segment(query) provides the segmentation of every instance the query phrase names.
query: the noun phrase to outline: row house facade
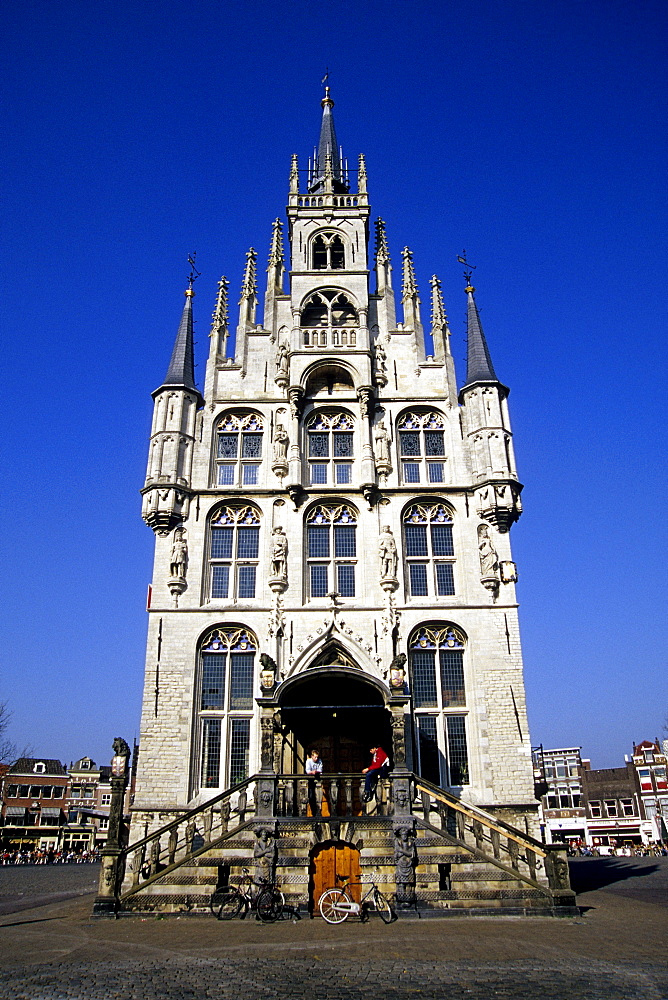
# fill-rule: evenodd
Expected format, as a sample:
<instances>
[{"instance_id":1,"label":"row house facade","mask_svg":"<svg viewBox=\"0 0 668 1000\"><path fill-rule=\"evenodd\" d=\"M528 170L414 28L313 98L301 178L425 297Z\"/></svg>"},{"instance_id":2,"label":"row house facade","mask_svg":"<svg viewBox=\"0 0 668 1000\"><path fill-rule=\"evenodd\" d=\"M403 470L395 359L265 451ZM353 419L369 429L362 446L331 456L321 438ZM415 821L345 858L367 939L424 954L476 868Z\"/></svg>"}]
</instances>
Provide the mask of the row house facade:
<instances>
[{"instance_id":1,"label":"row house facade","mask_svg":"<svg viewBox=\"0 0 668 1000\"><path fill-rule=\"evenodd\" d=\"M4 850L72 851L79 853L103 847L106 841L111 800L110 767L97 765L90 757L82 757L68 768L58 760L47 758L21 758L7 770L2 781L1 817L2 821L1 840ZM130 792L129 788L123 812L129 812Z\"/></svg>"},{"instance_id":2,"label":"row house facade","mask_svg":"<svg viewBox=\"0 0 668 1000\"><path fill-rule=\"evenodd\" d=\"M592 769L590 761L581 757L581 747L546 749L534 748L534 775L541 804L540 814L543 837L546 843L581 843L597 848L616 847L667 842L668 838L668 784L666 776L666 748L657 741L642 741L633 747L633 756L627 756L624 765L616 768Z\"/></svg>"}]
</instances>

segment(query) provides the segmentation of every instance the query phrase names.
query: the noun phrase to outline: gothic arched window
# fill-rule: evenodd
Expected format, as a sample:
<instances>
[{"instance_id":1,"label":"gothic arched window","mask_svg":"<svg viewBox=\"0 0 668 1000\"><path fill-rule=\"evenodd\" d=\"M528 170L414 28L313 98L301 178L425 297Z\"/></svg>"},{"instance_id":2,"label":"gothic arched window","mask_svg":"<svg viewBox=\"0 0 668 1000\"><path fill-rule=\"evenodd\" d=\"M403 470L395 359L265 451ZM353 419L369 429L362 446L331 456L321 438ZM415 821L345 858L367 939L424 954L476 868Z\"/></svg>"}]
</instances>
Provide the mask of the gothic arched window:
<instances>
[{"instance_id":1,"label":"gothic arched window","mask_svg":"<svg viewBox=\"0 0 668 1000\"><path fill-rule=\"evenodd\" d=\"M307 561L310 598L324 598L334 590L342 597L354 597L356 593L355 572L357 557L356 528L357 514L351 507L341 504L321 504L311 509L307 516Z\"/></svg>"},{"instance_id":2,"label":"gothic arched window","mask_svg":"<svg viewBox=\"0 0 668 1000\"><path fill-rule=\"evenodd\" d=\"M200 735L200 786L204 788L217 788L233 785L245 779L249 772L250 731L252 710L254 706L253 695L257 641L251 630L237 626L222 626L214 629L204 637L200 650L199 727Z\"/></svg>"},{"instance_id":3,"label":"gothic arched window","mask_svg":"<svg viewBox=\"0 0 668 1000\"><path fill-rule=\"evenodd\" d=\"M354 425L352 417L346 413L328 413L317 410L309 419L307 425L309 476L309 481L311 485L338 484L350 484L352 479L353 443L353 431Z\"/></svg>"},{"instance_id":4,"label":"gothic arched window","mask_svg":"<svg viewBox=\"0 0 668 1000\"><path fill-rule=\"evenodd\" d=\"M305 346L323 347L329 344L333 346L356 346L357 311L345 293L334 289L320 289L309 296L304 303L301 314L300 324L303 330L303 342Z\"/></svg>"},{"instance_id":5,"label":"gothic arched window","mask_svg":"<svg viewBox=\"0 0 668 1000\"><path fill-rule=\"evenodd\" d=\"M455 594L454 568L455 554L454 550L451 511L441 502L430 503L414 503L405 511L403 519L404 548L409 597L450 596Z\"/></svg>"},{"instance_id":6,"label":"gothic arched window","mask_svg":"<svg viewBox=\"0 0 668 1000\"><path fill-rule=\"evenodd\" d=\"M434 412L409 412L403 414L398 420L398 433L402 472L402 479L405 484L426 483L445 483L445 450L444 433L445 421L441 414Z\"/></svg>"},{"instance_id":7,"label":"gothic arched window","mask_svg":"<svg viewBox=\"0 0 668 1000\"><path fill-rule=\"evenodd\" d=\"M209 561L210 565L209 594L211 600L224 599L244 600L254 598L256 594L256 575L259 553L260 516L253 506L227 505L216 509L211 518L209 533Z\"/></svg>"},{"instance_id":8,"label":"gothic arched window","mask_svg":"<svg viewBox=\"0 0 668 1000\"><path fill-rule=\"evenodd\" d=\"M409 645L410 661L409 665L410 681L417 732L418 765L419 773L430 782L447 786L457 786L469 783L469 772L466 730L464 660L466 641L464 635L452 625L432 624L418 627L413 633Z\"/></svg>"},{"instance_id":9,"label":"gothic arched window","mask_svg":"<svg viewBox=\"0 0 668 1000\"><path fill-rule=\"evenodd\" d=\"M259 414L226 413L219 422L216 433L216 484L226 486L256 485L262 456L263 419Z\"/></svg>"},{"instance_id":10,"label":"gothic arched window","mask_svg":"<svg viewBox=\"0 0 668 1000\"><path fill-rule=\"evenodd\" d=\"M338 234L330 233L326 233L317 235L312 244L312 266L314 270L337 270L345 268L345 253L343 240Z\"/></svg>"}]
</instances>

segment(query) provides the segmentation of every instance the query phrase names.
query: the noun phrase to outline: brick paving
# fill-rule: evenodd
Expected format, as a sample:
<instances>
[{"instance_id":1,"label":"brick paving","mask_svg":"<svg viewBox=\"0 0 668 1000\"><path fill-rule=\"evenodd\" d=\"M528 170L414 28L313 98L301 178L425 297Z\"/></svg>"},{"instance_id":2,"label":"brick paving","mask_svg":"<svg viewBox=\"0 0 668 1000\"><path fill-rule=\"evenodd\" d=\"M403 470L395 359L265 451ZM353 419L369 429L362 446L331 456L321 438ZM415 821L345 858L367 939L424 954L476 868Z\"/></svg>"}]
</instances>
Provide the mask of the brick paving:
<instances>
[{"instance_id":1,"label":"brick paving","mask_svg":"<svg viewBox=\"0 0 668 1000\"><path fill-rule=\"evenodd\" d=\"M40 904L0 916L0 997L4 1000L239 1000L247 997L322 1000L368 996L370 1000L494 1000L668 1000L668 859L582 859L573 865L573 882L580 890L581 917L573 919L521 918L451 918L447 920L401 921L386 927L373 917L366 925L349 922L336 928L308 919L265 926L252 920L221 923L209 918L90 920L91 896ZM85 888L77 883L91 874L66 868L18 870L25 889L20 904ZM17 871L0 868L0 901L12 906L8 895L17 893Z\"/></svg>"}]
</instances>

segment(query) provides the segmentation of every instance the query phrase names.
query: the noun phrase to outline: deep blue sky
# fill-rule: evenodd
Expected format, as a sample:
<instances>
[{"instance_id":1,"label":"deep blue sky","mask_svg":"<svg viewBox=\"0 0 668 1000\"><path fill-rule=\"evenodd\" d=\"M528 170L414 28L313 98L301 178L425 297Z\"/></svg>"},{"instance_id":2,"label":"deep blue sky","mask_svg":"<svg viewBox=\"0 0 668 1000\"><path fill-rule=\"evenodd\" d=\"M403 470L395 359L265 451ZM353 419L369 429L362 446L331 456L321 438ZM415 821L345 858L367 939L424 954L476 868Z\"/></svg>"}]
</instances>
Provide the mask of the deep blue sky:
<instances>
[{"instance_id":1,"label":"deep blue sky","mask_svg":"<svg viewBox=\"0 0 668 1000\"><path fill-rule=\"evenodd\" d=\"M513 530L532 740L547 745L580 745L596 766L617 766L635 741L660 735L668 704L665 658L666 557L665 398L666 348L666 4L639 0L462 2L263 2L26 0L3 10L4 90L2 252L4 539L0 697L13 708L12 736L45 757L109 759L113 737L138 735L153 534L139 518L153 391L164 377L182 306L187 254L195 248L201 273L195 303L201 381L217 278L226 273L236 303L246 248L256 246L263 276L272 218L284 215L291 153L305 161L318 135L323 68L329 66L338 137L352 165L366 152L373 214L385 217L397 281L402 245L412 246L426 316L430 274L442 277L460 383L463 374L465 297L457 255L465 246L474 264L478 303L498 375L508 386L526 514Z\"/></svg>"}]
</instances>

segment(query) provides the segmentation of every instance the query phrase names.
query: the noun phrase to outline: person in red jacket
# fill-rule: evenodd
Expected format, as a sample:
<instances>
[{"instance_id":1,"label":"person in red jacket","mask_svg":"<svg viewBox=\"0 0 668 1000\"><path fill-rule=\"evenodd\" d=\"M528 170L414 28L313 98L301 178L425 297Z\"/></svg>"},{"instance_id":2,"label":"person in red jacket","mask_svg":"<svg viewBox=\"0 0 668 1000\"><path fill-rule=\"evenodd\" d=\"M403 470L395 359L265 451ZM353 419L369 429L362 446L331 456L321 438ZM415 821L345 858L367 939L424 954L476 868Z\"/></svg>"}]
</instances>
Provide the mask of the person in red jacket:
<instances>
[{"instance_id":1,"label":"person in red jacket","mask_svg":"<svg viewBox=\"0 0 668 1000\"><path fill-rule=\"evenodd\" d=\"M389 757L381 747L373 747L369 750L373 757L368 768L363 769L362 773L366 775L365 780L365 787L363 797L363 802L368 802L374 794L378 779L385 776L389 770Z\"/></svg>"}]
</instances>

